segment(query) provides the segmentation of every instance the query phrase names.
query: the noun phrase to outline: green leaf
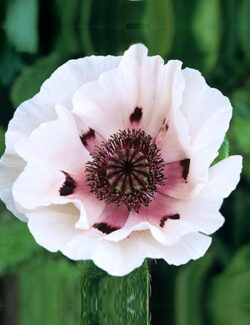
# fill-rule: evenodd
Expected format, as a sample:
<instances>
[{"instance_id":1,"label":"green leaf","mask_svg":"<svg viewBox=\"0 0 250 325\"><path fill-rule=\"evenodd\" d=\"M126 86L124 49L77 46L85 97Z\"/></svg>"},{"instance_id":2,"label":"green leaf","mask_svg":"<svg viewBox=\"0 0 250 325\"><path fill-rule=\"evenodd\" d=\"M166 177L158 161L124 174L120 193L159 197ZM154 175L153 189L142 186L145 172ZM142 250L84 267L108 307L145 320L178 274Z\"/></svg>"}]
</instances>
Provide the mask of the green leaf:
<instances>
[{"instance_id":1,"label":"green leaf","mask_svg":"<svg viewBox=\"0 0 250 325\"><path fill-rule=\"evenodd\" d=\"M211 324L218 325L233 325L237 324L244 325L249 325L250 315L249 303L250 299L250 246L249 244L245 247L240 249L234 258L226 271L212 280L209 286L210 290L209 295L209 313L211 320Z\"/></svg>"},{"instance_id":2,"label":"green leaf","mask_svg":"<svg viewBox=\"0 0 250 325\"><path fill-rule=\"evenodd\" d=\"M196 261L191 262L187 265L181 268L178 273L176 281L176 300L175 304L176 308L176 325L200 325L205 324L203 321L204 312L203 307L203 303L204 299L203 294L206 284L206 280L209 269L210 270L213 260L213 256L211 253L207 253L204 257Z\"/></svg>"},{"instance_id":3,"label":"green leaf","mask_svg":"<svg viewBox=\"0 0 250 325\"><path fill-rule=\"evenodd\" d=\"M23 72L16 80L11 91L11 100L14 106L16 107L24 101L31 98L33 96L38 92L42 84L63 61L57 53L52 53L52 54L39 60L32 66Z\"/></svg>"},{"instance_id":4,"label":"green leaf","mask_svg":"<svg viewBox=\"0 0 250 325\"><path fill-rule=\"evenodd\" d=\"M222 160L228 157L229 153L229 141L225 138L219 150L219 154L218 155L212 164L213 165Z\"/></svg>"},{"instance_id":5,"label":"green leaf","mask_svg":"<svg viewBox=\"0 0 250 325\"><path fill-rule=\"evenodd\" d=\"M91 262L87 261L82 263L82 275L81 279L82 285L82 314L81 318L84 325L100 324L104 325L115 324L123 325L132 324L148 324L149 318L148 312L149 286L149 279L147 263L146 260L140 268L138 268L128 275L123 277L112 277L105 272L99 269Z\"/></svg>"},{"instance_id":6,"label":"green leaf","mask_svg":"<svg viewBox=\"0 0 250 325\"><path fill-rule=\"evenodd\" d=\"M7 15L5 23L5 28L7 37L9 41L14 47L18 51L32 54L37 52L38 46L38 0L13 0L8 2L7 11Z\"/></svg>"}]
</instances>

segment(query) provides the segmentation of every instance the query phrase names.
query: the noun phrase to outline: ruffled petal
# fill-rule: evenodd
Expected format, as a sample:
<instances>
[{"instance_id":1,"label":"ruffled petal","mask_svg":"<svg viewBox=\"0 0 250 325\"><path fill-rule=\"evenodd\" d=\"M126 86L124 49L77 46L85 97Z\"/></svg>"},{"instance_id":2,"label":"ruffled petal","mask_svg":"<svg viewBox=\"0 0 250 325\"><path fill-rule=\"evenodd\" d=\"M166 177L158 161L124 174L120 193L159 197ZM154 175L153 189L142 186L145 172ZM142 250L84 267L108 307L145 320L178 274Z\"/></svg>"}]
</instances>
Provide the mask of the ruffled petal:
<instances>
[{"instance_id":1,"label":"ruffled petal","mask_svg":"<svg viewBox=\"0 0 250 325\"><path fill-rule=\"evenodd\" d=\"M105 202L97 199L96 195L94 193L90 192L90 188L86 181L86 176L84 170L80 175L73 176L72 180L73 180L75 186L73 190L67 192L67 176L66 175L65 181L61 188L62 191L65 185L66 187L66 191L65 189L64 197L71 201L79 200L82 204L81 209L82 213L77 223L76 224L76 228L83 229L90 229L93 224L99 220L106 206Z\"/></svg>"},{"instance_id":2,"label":"ruffled petal","mask_svg":"<svg viewBox=\"0 0 250 325\"><path fill-rule=\"evenodd\" d=\"M23 207L29 209L33 209L43 205L46 206L50 204L62 204L66 202L76 202L80 201L81 215L76 227L85 229L91 227L91 220L97 218L105 207L105 203L97 200L94 194L90 193L90 189L87 185L85 179L85 165L86 161L91 159L88 151L82 144L75 121L71 113L65 108L61 106L57 106L58 119L43 124L33 132L27 140L19 142L16 146L19 154L28 161L28 164L16 181L13 187L13 192L15 200Z\"/></svg>"},{"instance_id":3,"label":"ruffled petal","mask_svg":"<svg viewBox=\"0 0 250 325\"><path fill-rule=\"evenodd\" d=\"M232 107L227 97L223 96L221 92L216 89L210 87L206 84L205 80L197 70L189 69L188 68L183 70L183 75L185 79L185 89L181 106L181 110L187 121L189 128L189 132L191 139L191 143L189 151L189 157L192 161L192 167L190 170L191 178L195 180L199 180L207 176L207 170L212 162L218 154L218 151L227 131L232 114Z\"/></svg>"},{"instance_id":4,"label":"ruffled petal","mask_svg":"<svg viewBox=\"0 0 250 325\"><path fill-rule=\"evenodd\" d=\"M183 98L183 94L185 87L185 80L182 73L180 61L169 61L167 65L171 64L173 68L172 79L169 85L168 93L165 94L167 100L168 97L168 109L164 117L161 127L158 132L155 140L158 147L161 151L161 155L165 162L168 163L177 161L189 158L188 151L191 141L189 133L189 127L187 121L180 108Z\"/></svg>"},{"instance_id":5,"label":"ruffled petal","mask_svg":"<svg viewBox=\"0 0 250 325\"><path fill-rule=\"evenodd\" d=\"M79 260L92 259L97 266L105 270L110 274L116 276L123 276L140 266L145 258L162 258L170 264L178 265L186 263L191 259L196 259L204 255L211 242L211 238L198 233L191 233L181 237L179 241L173 245L169 246L165 246L156 241L148 231L134 232L127 238L118 242L104 241L100 239L101 234L98 230L87 231L75 229L74 225L78 217L78 211L71 205L55 206L51 208L43 208L33 211L28 214L29 219L28 224L30 230L38 243L47 249L53 252L59 250L70 259Z\"/></svg>"},{"instance_id":6,"label":"ruffled petal","mask_svg":"<svg viewBox=\"0 0 250 325\"><path fill-rule=\"evenodd\" d=\"M239 181L242 167L242 157L238 156L231 156L212 166L209 170L209 179L207 183L200 192L199 194L192 199L180 201L176 201L176 208L179 212L184 220L197 226L199 230L207 234L211 234L221 227L224 222L224 218L219 211L223 201L235 188Z\"/></svg>"},{"instance_id":7,"label":"ruffled petal","mask_svg":"<svg viewBox=\"0 0 250 325\"><path fill-rule=\"evenodd\" d=\"M181 63L178 61L169 61L167 65L163 65L163 60L158 56L148 57L146 47L142 45L133 45L125 53L120 62L119 68L102 73L98 80L84 85L75 94L73 100L74 111L83 121L100 134L107 139L119 130L123 130L128 128L141 129L154 136L159 132L162 122L171 106L171 98L172 84L175 72L181 68Z\"/></svg>"},{"instance_id":8,"label":"ruffled petal","mask_svg":"<svg viewBox=\"0 0 250 325\"><path fill-rule=\"evenodd\" d=\"M203 256L211 243L211 238L201 234L196 233L192 233L182 237L179 242L172 246L166 247L157 242L148 231L142 231L138 232L132 233L130 237L116 243L108 241L98 241L94 248L89 246L89 242L85 236L78 235L68 242L62 249L63 254L72 259L79 260L87 258L85 257L92 259L97 266L103 269L113 276L123 276L129 273L142 264L145 258L163 258L167 263L177 265L185 264L192 259L197 259ZM87 244L86 251L83 247ZM93 239L93 234L89 235Z\"/></svg>"},{"instance_id":9,"label":"ruffled petal","mask_svg":"<svg viewBox=\"0 0 250 325\"><path fill-rule=\"evenodd\" d=\"M120 61L120 57L106 56L93 56L75 60L71 60L61 66L52 74L50 78L45 81L41 87L40 92L31 99L26 101L19 106L15 112L13 119L10 121L7 133L6 134L6 148L7 152L15 153L15 144L22 139L25 139L35 129L42 123L52 120L56 118L55 110L54 109L57 104L61 104L71 109L72 107L72 97L76 90L85 83L98 79L99 75L103 72L117 67Z\"/></svg>"},{"instance_id":10,"label":"ruffled petal","mask_svg":"<svg viewBox=\"0 0 250 325\"><path fill-rule=\"evenodd\" d=\"M86 161L91 159L88 151L82 144L75 121L70 112L65 108L61 106L57 106L58 119L43 124L31 134L29 139L16 144L18 153L28 161L28 165L15 182L13 189L14 199L23 207L29 209L33 209L43 205L46 206L50 204L62 204L68 202L81 202L81 216L77 223L77 227L83 229L89 228L94 220L98 217L105 207L105 203L98 200L93 193L90 193L90 189L87 185L85 179L85 165Z\"/></svg>"},{"instance_id":11,"label":"ruffled petal","mask_svg":"<svg viewBox=\"0 0 250 325\"><path fill-rule=\"evenodd\" d=\"M77 221L79 217L79 210L72 204L66 204L64 205L55 205L48 207L43 207L27 213L28 221L28 226L37 243L52 252L55 252L62 248L62 246L78 234L81 234L83 231L75 229L74 225Z\"/></svg>"},{"instance_id":12,"label":"ruffled petal","mask_svg":"<svg viewBox=\"0 0 250 325\"><path fill-rule=\"evenodd\" d=\"M82 185L76 183L76 187L71 188L71 184L68 180L68 176L60 171L51 169L44 169L42 165L28 164L19 176L13 186L12 191L15 204L18 205L19 209L27 211L41 207L46 207L51 205L71 203L79 209L80 213L79 218L76 223L75 227L79 229L90 229L93 218L97 218L105 207L105 203L96 199L95 195L86 190L86 194L82 192Z\"/></svg>"},{"instance_id":13,"label":"ruffled petal","mask_svg":"<svg viewBox=\"0 0 250 325\"><path fill-rule=\"evenodd\" d=\"M72 114L64 107L60 105L56 105L56 110L58 118L55 120L44 123L32 132L31 136L25 140L21 141L16 144L16 150L21 157L29 163L36 164L44 164L44 168L52 168L63 171L77 174L84 169L84 164L91 158L86 148L82 145L76 124Z\"/></svg>"},{"instance_id":14,"label":"ruffled petal","mask_svg":"<svg viewBox=\"0 0 250 325\"><path fill-rule=\"evenodd\" d=\"M96 80L102 72L117 67L120 61L120 57L106 56L92 56L75 60L71 60L60 67L53 73L49 79L45 81L41 88L40 92L31 99L24 102L16 109L13 119L10 121L6 135L6 156L1 160L0 167L0 183L4 185L0 191L0 196L7 206L10 211L16 216L22 220L26 220L25 216L17 211L11 192L12 184L18 176L20 171L24 168L25 164L22 159L18 158L15 147L16 143L22 140L26 140L34 129L36 129L42 123L52 120L56 118L55 107L58 103L65 105L71 109L72 101L72 97L75 91L83 84L90 81ZM15 169L13 163L17 165ZM9 160L13 161L10 164Z\"/></svg>"},{"instance_id":15,"label":"ruffled petal","mask_svg":"<svg viewBox=\"0 0 250 325\"><path fill-rule=\"evenodd\" d=\"M172 264L178 266L186 263L191 260L195 260L203 256L206 252L212 242L212 238L202 234L194 232L195 233L190 233L182 237L179 242L175 245L166 248L166 249L163 253L163 258L168 264Z\"/></svg>"},{"instance_id":16,"label":"ruffled petal","mask_svg":"<svg viewBox=\"0 0 250 325\"><path fill-rule=\"evenodd\" d=\"M9 154L5 153L2 157L0 161L0 196L1 200L5 203L7 208L18 218L22 221L28 221L25 215L19 211L17 206L14 201L12 193L12 187L19 174L22 172L26 164L23 159L14 155Z\"/></svg>"},{"instance_id":17,"label":"ruffled petal","mask_svg":"<svg viewBox=\"0 0 250 325\"><path fill-rule=\"evenodd\" d=\"M36 165L28 164L20 175L14 183L12 191L14 199L19 205L26 209L32 209L36 208L40 206L46 206L52 203L65 203L64 197L60 197L59 190L64 181L64 175L59 171L51 169L51 170L44 169L42 165Z\"/></svg>"},{"instance_id":18,"label":"ruffled petal","mask_svg":"<svg viewBox=\"0 0 250 325\"><path fill-rule=\"evenodd\" d=\"M213 166L209 170L209 177L210 181L206 187L203 192L207 192L208 193L214 197L221 196L224 198L228 197L230 194L236 187L240 179L240 175L242 168L242 156L236 155L235 156L231 156L219 162Z\"/></svg>"}]
</instances>

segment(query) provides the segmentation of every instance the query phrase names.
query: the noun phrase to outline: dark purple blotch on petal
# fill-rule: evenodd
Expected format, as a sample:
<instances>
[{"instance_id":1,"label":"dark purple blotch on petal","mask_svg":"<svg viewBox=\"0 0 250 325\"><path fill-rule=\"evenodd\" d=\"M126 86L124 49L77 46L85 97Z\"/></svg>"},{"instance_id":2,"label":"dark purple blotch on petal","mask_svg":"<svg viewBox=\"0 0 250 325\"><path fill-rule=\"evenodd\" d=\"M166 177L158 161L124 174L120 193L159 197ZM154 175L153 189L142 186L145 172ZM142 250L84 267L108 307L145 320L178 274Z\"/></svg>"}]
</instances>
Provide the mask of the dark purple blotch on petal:
<instances>
[{"instance_id":1,"label":"dark purple blotch on petal","mask_svg":"<svg viewBox=\"0 0 250 325\"><path fill-rule=\"evenodd\" d=\"M182 167L182 176L186 181L188 176L190 164L190 159L186 159L181 161L180 162L180 163Z\"/></svg>"},{"instance_id":2,"label":"dark purple blotch on petal","mask_svg":"<svg viewBox=\"0 0 250 325\"><path fill-rule=\"evenodd\" d=\"M62 171L66 177L65 181L61 188L60 188L59 192L61 196L67 196L73 193L75 188L76 188L76 184L73 178L66 172Z\"/></svg>"},{"instance_id":3,"label":"dark purple blotch on petal","mask_svg":"<svg viewBox=\"0 0 250 325\"><path fill-rule=\"evenodd\" d=\"M162 217L162 219L160 221L160 227L161 227L163 228L165 224L168 219L175 220L176 220L180 219L180 215L178 214L175 214L171 215Z\"/></svg>"},{"instance_id":4,"label":"dark purple blotch on petal","mask_svg":"<svg viewBox=\"0 0 250 325\"><path fill-rule=\"evenodd\" d=\"M84 146L88 146L88 140L92 138L95 138L95 131L91 128L89 128L89 130L81 135L80 137L81 141L82 142Z\"/></svg>"},{"instance_id":5,"label":"dark purple blotch on petal","mask_svg":"<svg viewBox=\"0 0 250 325\"><path fill-rule=\"evenodd\" d=\"M165 126L165 131L167 132L169 127L167 123Z\"/></svg>"},{"instance_id":6,"label":"dark purple blotch on petal","mask_svg":"<svg viewBox=\"0 0 250 325\"><path fill-rule=\"evenodd\" d=\"M135 122L139 122L142 116L142 108L136 107L133 112L130 116L130 121L131 123Z\"/></svg>"},{"instance_id":7,"label":"dark purple blotch on petal","mask_svg":"<svg viewBox=\"0 0 250 325\"><path fill-rule=\"evenodd\" d=\"M106 223L95 223L93 226L93 227L106 234L109 234L115 231L121 229L117 227L112 227L112 226Z\"/></svg>"}]
</instances>

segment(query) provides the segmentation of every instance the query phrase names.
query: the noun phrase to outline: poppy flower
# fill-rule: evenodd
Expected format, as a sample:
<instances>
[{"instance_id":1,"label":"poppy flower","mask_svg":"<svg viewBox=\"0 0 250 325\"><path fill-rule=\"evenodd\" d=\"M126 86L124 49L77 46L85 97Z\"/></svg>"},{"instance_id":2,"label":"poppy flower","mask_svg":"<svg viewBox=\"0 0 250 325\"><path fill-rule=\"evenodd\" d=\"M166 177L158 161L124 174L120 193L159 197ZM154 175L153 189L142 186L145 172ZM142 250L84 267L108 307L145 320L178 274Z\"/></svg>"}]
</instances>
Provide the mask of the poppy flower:
<instances>
[{"instance_id":1,"label":"poppy flower","mask_svg":"<svg viewBox=\"0 0 250 325\"><path fill-rule=\"evenodd\" d=\"M199 71L187 68L183 69L181 61L171 60L165 64L160 56L148 56L146 47L139 44L130 47L121 57L105 56L93 56L70 61L58 68L42 86L39 93L19 106L10 122L6 136L6 151L0 162L0 195L7 207L16 217L26 222L37 243L52 252L60 251L69 258L75 260L91 259L98 266L113 275L122 276L140 266L145 258L162 258L169 264L180 265L204 255L211 243L211 235L223 224L224 219L219 210L223 201L237 185L242 167L241 156L231 156L211 166L222 143L232 115L230 101L217 90L208 86Z\"/></svg>"}]
</instances>

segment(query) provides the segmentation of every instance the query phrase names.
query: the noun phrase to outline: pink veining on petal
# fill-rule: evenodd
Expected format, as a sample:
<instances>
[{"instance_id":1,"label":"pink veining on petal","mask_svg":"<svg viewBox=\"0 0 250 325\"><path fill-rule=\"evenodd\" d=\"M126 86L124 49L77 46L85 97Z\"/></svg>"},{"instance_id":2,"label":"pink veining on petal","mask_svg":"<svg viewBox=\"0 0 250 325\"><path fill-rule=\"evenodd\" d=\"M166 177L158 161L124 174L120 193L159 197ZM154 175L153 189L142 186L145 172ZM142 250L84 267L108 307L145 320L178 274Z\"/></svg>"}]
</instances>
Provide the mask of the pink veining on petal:
<instances>
[{"instance_id":1,"label":"pink veining on petal","mask_svg":"<svg viewBox=\"0 0 250 325\"><path fill-rule=\"evenodd\" d=\"M155 139L155 142L157 146L161 151L162 158L163 158L166 163L173 162L185 159L186 155L185 151L182 147L178 139L178 136L176 135L174 127L171 121L164 119L163 123Z\"/></svg>"},{"instance_id":2,"label":"pink veining on petal","mask_svg":"<svg viewBox=\"0 0 250 325\"><path fill-rule=\"evenodd\" d=\"M136 213L133 211L131 211L126 222L122 228L112 233L107 235L106 240L115 241L119 241L126 238L130 236L131 233L135 231L150 230L154 236L158 237L160 233L161 241L165 242L165 240L163 239L165 232L169 230L168 228L173 229L173 222L179 223L179 220L181 217L180 213L177 213L175 208L173 204L173 200L159 193L156 192L155 199L152 203L148 208L144 207L141 209L140 213ZM167 225L169 219L169 228ZM171 234L171 238L173 237Z\"/></svg>"},{"instance_id":3,"label":"pink veining on petal","mask_svg":"<svg viewBox=\"0 0 250 325\"><path fill-rule=\"evenodd\" d=\"M119 229L123 227L126 222L129 215L129 212L126 206L122 206L118 207L112 204L108 204L110 205L107 205L98 219L93 225L93 227L106 234L108 234Z\"/></svg>"},{"instance_id":4,"label":"pink veining on petal","mask_svg":"<svg viewBox=\"0 0 250 325\"><path fill-rule=\"evenodd\" d=\"M165 164L164 174L166 181L164 186L160 186L158 187L158 191L166 195L176 198L181 198L185 197L189 194L191 186L189 178L190 159L184 159L182 160Z\"/></svg>"},{"instance_id":5,"label":"pink veining on petal","mask_svg":"<svg viewBox=\"0 0 250 325\"><path fill-rule=\"evenodd\" d=\"M148 222L153 225L160 227L162 227L162 223L164 218L169 217L169 219L174 219L170 217L178 214L178 211L176 211L174 206L173 205L173 200L172 200L166 196L160 193L156 192L154 200L151 203L149 207L147 207L143 206L141 209L139 214L138 214L133 211L130 212L129 218L126 224L125 223L125 227L129 227L134 226L134 225L144 221Z\"/></svg>"},{"instance_id":6,"label":"pink veining on petal","mask_svg":"<svg viewBox=\"0 0 250 325\"><path fill-rule=\"evenodd\" d=\"M94 193L91 193L89 187L86 182L84 167L81 175L75 175L64 172L65 176L65 181L61 187L58 191L59 195L64 196L71 200L77 199L81 201L86 212L86 216L88 225L90 226L97 221L99 217L106 205L105 202L101 201L97 199Z\"/></svg>"}]
</instances>

